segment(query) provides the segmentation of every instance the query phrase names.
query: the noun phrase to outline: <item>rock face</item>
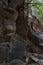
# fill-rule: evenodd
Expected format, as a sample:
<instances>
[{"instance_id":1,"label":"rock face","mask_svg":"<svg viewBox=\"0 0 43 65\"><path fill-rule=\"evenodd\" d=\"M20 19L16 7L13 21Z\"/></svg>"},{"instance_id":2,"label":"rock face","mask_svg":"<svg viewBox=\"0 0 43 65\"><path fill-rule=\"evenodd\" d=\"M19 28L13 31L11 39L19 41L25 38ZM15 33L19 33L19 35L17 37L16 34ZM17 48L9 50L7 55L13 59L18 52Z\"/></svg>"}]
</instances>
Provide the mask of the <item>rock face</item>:
<instances>
[{"instance_id":1,"label":"rock face","mask_svg":"<svg viewBox=\"0 0 43 65\"><path fill-rule=\"evenodd\" d=\"M11 46L11 43L4 43L0 45L0 63L4 62L2 61L9 62L14 59L17 58L17 59L21 59L26 56L26 47L27 45L25 40L23 39L18 35L16 35L15 38L14 42Z\"/></svg>"},{"instance_id":2,"label":"rock face","mask_svg":"<svg viewBox=\"0 0 43 65\"><path fill-rule=\"evenodd\" d=\"M28 25L29 21L28 20L27 12L25 11L28 11L24 9L23 4L23 0L0 0L0 61L1 65L24 65L28 65L28 61L32 60L31 61L33 60L29 59L31 55L33 53L42 53L43 55L43 50L39 45L38 47L39 43L39 38L35 36L37 34L33 35L35 34L32 32L31 33L31 29L34 29L32 27L33 25L36 29L37 27L37 26L39 27L38 28L42 31L43 30L43 26L40 24L39 26L37 24L37 21L36 23L37 19L35 22L34 18L33 16L33 20L35 23L33 23L33 24L30 29L30 26L31 24ZM29 51L30 55L30 56L28 54ZM28 55L29 57L26 56ZM26 63L27 61L27 64Z\"/></svg>"},{"instance_id":3,"label":"rock face","mask_svg":"<svg viewBox=\"0 0 43 65\"><path fill-rule=\"evenodd\" d=\"M24 11L22 10L20 10L18 20L17 18L16 25L16 29L17 33L21 36L26 40L27 39L28 27L28 23L27 25L28 21L27 23L27 17L24 18Z\"/></svg>"},{"instance_id":4,"label":"rock face","mask_svg":"<svg viewBox=\"0 0 43 65\"><path fill-rule=\"evenodd\" d=\"M24 58L26 55L26 41L25 43L24 39L22 39L19 35L15 35L16 31L16 21L18 17L18 11L16 9L18 6L19 8L21 4L22 6L23 0L0 0L0 63L7 62L9 62L16 58L19 59L21 58L21 60L23 56ZM20 3L20 4L19 5L19 3ZM18 22L18 21L17 20L17 22ZM15 40L14 41L14 39L15 39ZM8 42L9 42L9 43L8 44Z\"/></svg>"},{"instance_id":5,"label":"rock face","mask_svg":"<svg viewBox=\"0 0 43 65\"><path fill-rule=\"evenodd\" d=\"M13 8L17 8L19 6L20 8L21 4L22 6L23 0L8 0L9 4L10 7Z\"/></svg>"},{"instance_id":6,"label":"rock face","mask_svg":"<svg viewBox=\"0 0 43 65\"><path fill-rule=\"evenodd\" d=\"M7 36L7 34L10 34L10 33L15 33L16 30L16 23L15 22L18 16L18 12L14 9L10 7L7 7L8 0L5 1L5 0L2 0L2 1L0 0L0 34L1 36L0 36L1 38L0 39L3 37L5 38L8 38L6 37ZM3 42L5 39L3 39ZM0 41L1 41L1 40Z\"/></svg>"}]
</instances>

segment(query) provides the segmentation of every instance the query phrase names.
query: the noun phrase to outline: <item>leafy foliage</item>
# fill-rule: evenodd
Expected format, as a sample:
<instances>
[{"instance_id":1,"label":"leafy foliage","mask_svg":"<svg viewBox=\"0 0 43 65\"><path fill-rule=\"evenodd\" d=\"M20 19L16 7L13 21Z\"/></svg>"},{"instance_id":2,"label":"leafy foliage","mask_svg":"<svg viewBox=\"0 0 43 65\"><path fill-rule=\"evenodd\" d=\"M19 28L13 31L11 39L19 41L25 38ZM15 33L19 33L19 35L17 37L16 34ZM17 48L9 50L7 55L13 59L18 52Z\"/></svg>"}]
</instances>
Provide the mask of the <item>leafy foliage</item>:
<instances>
[{"instance_id":1,"label":"leafy foliage","mask_svg":"<svg viewBox=\"0 0 43 65\"><path fill-rule=\"evenodd\" d=\"M34 9L35 8L40 19L43 24L43 4L36 4L34 3L39 3L38 0L33 0L34 5Z\"/></svg>"}]
</instances>

